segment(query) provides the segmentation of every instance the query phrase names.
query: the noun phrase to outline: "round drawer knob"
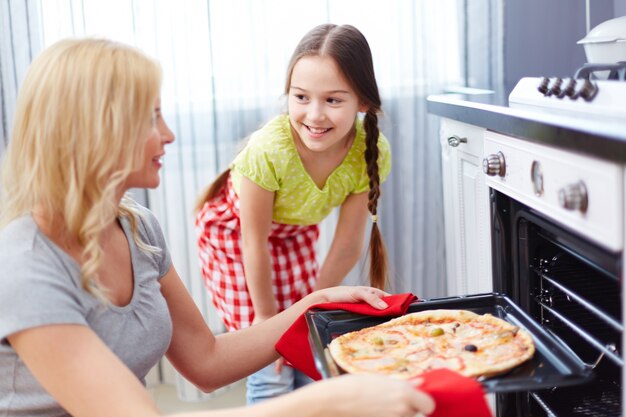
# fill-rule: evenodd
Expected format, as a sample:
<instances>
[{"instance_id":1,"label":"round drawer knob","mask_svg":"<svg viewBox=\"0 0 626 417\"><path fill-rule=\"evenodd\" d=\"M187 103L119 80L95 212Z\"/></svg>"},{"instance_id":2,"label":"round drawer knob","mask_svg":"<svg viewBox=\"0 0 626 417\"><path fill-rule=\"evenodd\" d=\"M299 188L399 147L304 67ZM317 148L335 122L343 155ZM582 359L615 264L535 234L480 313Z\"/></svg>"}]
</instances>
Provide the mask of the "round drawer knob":
<instances>
[{"instance_id":1,"label":"round drawer knob","mask_svg":"<svg viewBox=\"0 0 626 417\"><path fill-rule=\"evenodd\" d=\"M568 185L560 189L558 193L559 202L560 206L568 210L577 211L584 213L587 211L588 205L588 194L584 182L580 181L580 182Z\"/></svg>"},{"instance_id":2,"label":"round drawer knob","mask_svg":"<svg viewBox=\"0 0 626 417\"><path fill-rule=\"evenodd\" d=\"M502 152L498 152L497 154L491 154L483 159L483 171L486 175L491 176L499 175L500 177L504 177L506 172L506 165L504 156Z\"/></svg>"},{"instance_id":3,"label":"round drawer knob","mask_svg":"<svg viewBox=\"0 0 626 417\"><path fill-rule=\"evenodd\" d=\"M464 137L460 137L456 135L453 135L447 138L449 146L453 147L457 147L462 143L467 143L467 138Z\"/></svg>"}]
</instances>

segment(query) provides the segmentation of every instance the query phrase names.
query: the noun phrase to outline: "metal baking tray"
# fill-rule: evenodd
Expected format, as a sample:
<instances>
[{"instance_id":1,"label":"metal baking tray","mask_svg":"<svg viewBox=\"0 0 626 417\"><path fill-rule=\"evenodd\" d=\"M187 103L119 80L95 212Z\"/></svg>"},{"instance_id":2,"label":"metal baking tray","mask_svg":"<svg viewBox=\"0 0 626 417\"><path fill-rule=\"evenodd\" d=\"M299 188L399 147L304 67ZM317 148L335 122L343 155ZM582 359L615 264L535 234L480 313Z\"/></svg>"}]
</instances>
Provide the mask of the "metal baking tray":
<instances>
[{"instance_id":1,"label":"metal baking tray","mask_svg":"<svg viewBox=\"0 0 626 417\"><path fill-rule=\"evenodd\" d=\"M458 297L440 298L415 302L409 306L407 313L436 309L464 309L480 314L489 313L527 330L533 337L536 349L534 358L505 374L479 380L486 392L498 393L528 391L581 384L593 380L593 373L590 367L586 365L567 347L558 339L541 327L506 296L494 293ZM309 337L316 366L323 378L329 378L339 371L327 352L326 347L332 339L344 333L376 325L389 320L394 317L377 317L357 314L341 310L312 310L307 312L305 317L309 328Z\"/></svg>"}]
</instances>

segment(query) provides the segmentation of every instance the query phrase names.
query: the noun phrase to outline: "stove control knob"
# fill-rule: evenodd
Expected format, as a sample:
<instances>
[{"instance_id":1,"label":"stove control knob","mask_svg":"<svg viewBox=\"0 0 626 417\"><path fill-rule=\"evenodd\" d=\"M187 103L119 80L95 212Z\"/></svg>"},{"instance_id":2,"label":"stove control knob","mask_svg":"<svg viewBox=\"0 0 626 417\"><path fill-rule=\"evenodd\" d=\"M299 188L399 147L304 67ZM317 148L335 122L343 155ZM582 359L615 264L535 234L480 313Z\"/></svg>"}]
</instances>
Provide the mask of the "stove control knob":
<instances>
[{"instance_id":1,"label":"stove control knob","mask_svg":"<svg viewBox=\"0 0 626 417\"><path fill-rule=\"evenodd\" d=\"M569 78L565 83L565 85L563 89L563 95L569 97L570 99L574 100L578 97L576 89L576 79L572 78Z\"/></svg>"},{"instance_id":2,"label":"stove control knob","mask_svg":"<svg viewBox=\"0 0 626 417\"><path fill-rule=\"evenodd\" d=\"M497 154L493 154L489 155L483 159L483 171L486 175L491 176L497 175L504 178L506 171L506 165L504 156L502 152L498 152Z\"/></svg>"},{"instance_id":3,"label":"stove control knob","mask_svg":"<svg viewBox=\"0 0 626 417\"><path fill-rule=\"evenodd\" d=\"M540 84L537 88L537 90L545 96L546 95L548 91L548 87L549 81L550 81L548 77L543 77Z\"/></svg>"},{"instance_id":4,"label":"stove control knob","mask_svg":"<svg viewBox=\"0 0 626 417\"><path fill-rule=\"evenodd\" d=\"M560 206L568 210L579 211L582 213L586 213L588 206L588 196L586 187L583 181L579 181L578 183L570 184L560 189L558 193L559 202Z\"/></svg>"},{"instance_id":5,"label":"stove control knob","mask_svg":"<svg viewBox=\"0 0 626 417\"><path fill-rule=\"evenodd\" d=\"M554 79L549 88L548 95L552 95L558 97L562 97L561 95L562 89L561 91L562 79L558 77Z\"/></svg>"},{"instance_id":6,"label":"stove control knob","mask_svg":"<svg viewBox=\"0 0 626 417\"><path fill-rule=\"evenodd\" d=\"M597 85L592 82L588 79L584 79L582 85L578 91L578 95L586 101L592 101L596 95L598 91Z\"/></svg>"}]
</instances>

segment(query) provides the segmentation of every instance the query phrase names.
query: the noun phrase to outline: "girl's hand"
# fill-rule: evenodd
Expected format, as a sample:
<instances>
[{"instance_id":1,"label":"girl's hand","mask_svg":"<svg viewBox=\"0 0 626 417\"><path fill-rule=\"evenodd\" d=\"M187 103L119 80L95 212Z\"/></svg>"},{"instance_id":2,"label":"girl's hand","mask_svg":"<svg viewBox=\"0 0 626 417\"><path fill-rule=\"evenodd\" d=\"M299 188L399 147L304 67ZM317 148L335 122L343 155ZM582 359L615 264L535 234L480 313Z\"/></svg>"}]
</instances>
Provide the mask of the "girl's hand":
<instances>
[{"instance_id":1,"label":"girl's hand","mask_svg":"<svg viewBox=\"0 0 626 417\"><path fill-rule=\"evenodd\" d=\"M382 300L382 297L391 295L383 291L372 287L362 286L340 286L327 288L315 292L312 294L323 297L323 302L360 302L364 301L376 308L381 310L387 308L388 306L386 302Z\"/></svg>"},{"instance_id":2,"label":"girl's hand","mask_svg":"<svg viewBox=\"0 0 626 417\"><path fill-rule=\"evenodd\" d=\"M276 360L274 364L275 366L275 370L276 374L281 374L282 370L285 365L285 361L282 357L277 360Z\"/></svg>"},{"instance_id":3,"label":"girl's hand","mask_svg":"<svg viewBox=\"0 0 626 417\"><path fill-rule=\"evenodd\" d=\"M413 417L418 413L429 414L433 412L435 408L434 400L427 394L417 389L409 382L376 375L344 375L316 383L302 389L303 401L320 399L323 409L321 415L331 415L337 417L350 417L354 416L377 417L381 416L396 417Z\"/></svg>"}]
</instances>

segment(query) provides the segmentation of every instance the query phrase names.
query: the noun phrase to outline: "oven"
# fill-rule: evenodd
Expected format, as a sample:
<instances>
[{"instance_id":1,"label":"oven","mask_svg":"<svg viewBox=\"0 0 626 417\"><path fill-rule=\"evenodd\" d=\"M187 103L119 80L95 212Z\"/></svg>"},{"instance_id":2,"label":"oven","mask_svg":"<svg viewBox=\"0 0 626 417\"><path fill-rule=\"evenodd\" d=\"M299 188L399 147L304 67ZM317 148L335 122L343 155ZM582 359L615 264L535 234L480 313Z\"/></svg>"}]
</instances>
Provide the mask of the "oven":
<instances>
[{"instance_id":1,"label":"oven","mask_svg":"<svg viewBox=\"0 0 626 417\"><path fill-rule=\"evenodd\" d=\"M520 416L556 416L560 417L595 416L623 416L623 305L624 171L621 164L487 131L485 135L483 168L489 190L494 292L506 294L542 327L562 342L593 374L593 381L580 385L546 389L538 391L496 395L496 413L497 417Z\"/></svg>"}]
</instances>

